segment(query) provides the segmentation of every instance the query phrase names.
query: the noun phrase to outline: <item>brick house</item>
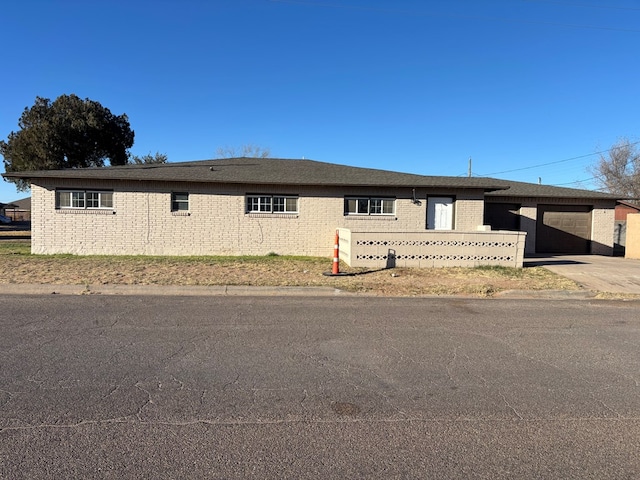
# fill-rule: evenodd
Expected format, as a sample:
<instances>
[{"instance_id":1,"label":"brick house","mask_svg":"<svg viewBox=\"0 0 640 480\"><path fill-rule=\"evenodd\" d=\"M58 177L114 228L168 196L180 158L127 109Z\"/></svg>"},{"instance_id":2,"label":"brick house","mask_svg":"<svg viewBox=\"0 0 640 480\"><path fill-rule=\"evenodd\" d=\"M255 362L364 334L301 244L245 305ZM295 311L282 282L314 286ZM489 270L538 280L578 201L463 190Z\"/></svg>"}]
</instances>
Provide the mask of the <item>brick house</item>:
<instances>
[{"instance_id":1,"label":"brick house","mask_svg":"<svg viewBox=\"0 0 640 480\"><path fill-rule=\"evenodd\" d=\"M32 192L32 253L180 255L264 255L269 253L331 257L335 231L340 230L342 258L353 266L415 265L430 266L491 264L521 266L523 255L547 249L544 239L551 235L559 244L552 249L611 255L612 250L615 198L603 193L481 178L426 176L303 160L240 158L232 159L97 168L5 173L4 177L29 179ZM579 247L570 243L580 237Z\"/></svg>"},{"instance_id":2,"label":"brick house","mask_svg":"<svg viewBox=\"0 0 640 480\"><path fill-rule=\"evenodd\" d=\"M14 222L26 222L30 221L30 212L31 208L30 205L31 201L30 196L7 204L0 203L0 214L4 215L9 218Z\"/></svg>"}]
</instances>

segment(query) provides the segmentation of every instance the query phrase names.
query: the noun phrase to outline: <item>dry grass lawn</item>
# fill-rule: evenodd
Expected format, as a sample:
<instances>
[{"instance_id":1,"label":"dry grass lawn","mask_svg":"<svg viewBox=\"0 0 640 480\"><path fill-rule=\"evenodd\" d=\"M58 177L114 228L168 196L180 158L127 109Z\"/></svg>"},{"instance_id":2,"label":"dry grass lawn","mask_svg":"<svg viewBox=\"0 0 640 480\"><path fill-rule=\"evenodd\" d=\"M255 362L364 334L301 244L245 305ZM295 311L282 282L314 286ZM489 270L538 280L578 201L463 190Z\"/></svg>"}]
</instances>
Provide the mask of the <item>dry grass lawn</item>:
<instances>
[{"instance_id":1,"label":"dry grass lawn","mask_svg":"<svg viewBox=\"0 0 640 480\"><path fill-rule=\"evenodd\" d=\"M488 297L506 290L580 290L576 283L540 267L518 269L497 267L420 269L400 268L376 270L350 268L341 263L341 271L350 275L334 277L323 275L331 270L331 258L289 257L272 256L260 257L182 257L31 255L29 240L24 238L25 232L0 231L0 283L95 285L243 285L266 286L326 286L353 292L359 292L384 296L465 295Z\"/></svg>"}]
</instances>

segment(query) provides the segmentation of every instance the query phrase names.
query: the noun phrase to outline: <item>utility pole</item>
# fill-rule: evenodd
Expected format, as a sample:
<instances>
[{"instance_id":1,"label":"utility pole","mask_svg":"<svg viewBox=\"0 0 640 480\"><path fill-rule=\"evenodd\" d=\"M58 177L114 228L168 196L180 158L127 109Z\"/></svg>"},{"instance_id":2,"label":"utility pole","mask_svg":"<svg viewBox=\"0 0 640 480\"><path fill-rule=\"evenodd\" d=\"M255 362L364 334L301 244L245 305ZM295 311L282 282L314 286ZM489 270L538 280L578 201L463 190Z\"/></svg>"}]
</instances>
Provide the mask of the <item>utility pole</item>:
<instances>
[{"instance_id":1,"label":"utility pole","mask_svg":"<svg viewBox=\"0 0 640 480\"><path fill-rule=\"evenodd\" d=\"M473 158L469 157L468 168L468 177L470 178L472 175L472 159Z\"/></svg>"}]
</instances>

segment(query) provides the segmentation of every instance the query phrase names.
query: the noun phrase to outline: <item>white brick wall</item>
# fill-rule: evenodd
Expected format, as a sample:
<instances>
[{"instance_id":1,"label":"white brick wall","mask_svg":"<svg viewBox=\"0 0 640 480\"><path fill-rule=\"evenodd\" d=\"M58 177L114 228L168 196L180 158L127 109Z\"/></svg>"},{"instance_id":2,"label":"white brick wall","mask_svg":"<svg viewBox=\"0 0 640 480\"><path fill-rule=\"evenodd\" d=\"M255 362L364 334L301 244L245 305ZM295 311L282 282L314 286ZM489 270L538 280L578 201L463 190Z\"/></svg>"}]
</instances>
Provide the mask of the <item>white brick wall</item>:
<instances>
[{"instance_id":1,"label":"white brick wall","mask_svg":"<svg viewBox=\"0 0 640 480\"><path fill-rule=\"evenodd\" d=\"M592 213L592 232L591 253L601 255L612 255L613 251L615 227L615 212L614 208L610 208L610 204L601 204L595 204Z\"/></svg>"},{"instance_id":2,"label":"white brick wall","mask_svg":"<svg viewBox=\"0 0 640 480\"><path fill-rule=\"evenodd\" d=\"M389 188L385 189L297 187L251 185L225 186L202 184L123 182L116 183L76 182L65 180L51 180L46 184L32 184L32 251L36 253L182 255L264 255L271 252L284 255L332 256L334 230L344 227L352 232L420 232L426 229L427 195L455 196L455 232L475 232L483 222L484 203L482 191L450 191L418 189L414 203L412 188ZM113 189L114 211L55 210L55 188L88 189ZM299 215L245 214L245 197L247 193L299 195ZM614 211L610 201L594 206L592 221L592 253L610 255L613 247ZM344 216L344 196L396 196L396 216ZM537 208L536 199L516 199L521 205L521 228L526 234L525 254L535 253ZM171 213L171 191L190 192L188 216Z\"/></svg>"},{"instance_id":3,"label":"white brick wall","mask_svg":"<svg viewBox=\"0 0 640 480\"><path fill-rule=\"evenodd\" d=\"M407 188L371 189L354 188L350 189L307 187L266 187L261 185L223 186L204 184L123 182L114 183L78 182L66 180L51 180L46 184L32 185L32 251L36 253L182 255L264 255L272 252L283 255L332 256L333 238L336 228L347 228L353 231L387 231L391 232L422 231L426 228L426 197L430 194L443 194L422 189L416 193L419 203L412 202L413 191ZM114 211L72 210L55 210L55 188L88 189L113 189ZM299 194L299 215L245 214L245 197L247 193L280 194ZM482 191L461 190L446 193L456 198L455 213L457 231L473 231L482 224L483 206ZM396 196L396 216L344 216L344 196ZM189 192L189 215L178 215L171 212L171 191Z\"/></svg>"}]
</instances>

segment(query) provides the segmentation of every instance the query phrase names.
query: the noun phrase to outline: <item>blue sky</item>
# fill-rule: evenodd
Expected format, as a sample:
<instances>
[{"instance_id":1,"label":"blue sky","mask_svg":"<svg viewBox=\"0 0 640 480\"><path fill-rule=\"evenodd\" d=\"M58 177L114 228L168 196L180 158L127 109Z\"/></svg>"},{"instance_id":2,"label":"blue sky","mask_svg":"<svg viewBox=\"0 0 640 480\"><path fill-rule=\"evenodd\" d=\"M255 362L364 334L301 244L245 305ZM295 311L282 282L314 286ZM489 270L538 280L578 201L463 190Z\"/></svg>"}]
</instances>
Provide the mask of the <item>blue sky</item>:
<instances>
[{"instance_id":1,"label":"blue sky","mask_svg":"<svg viewBox=\"0 0 640 480\"><path fill-rule=\"evenodd\" d=\"M214 158L219 147L236 147L249 143L269 148L273 157L299 158L430 175L467 176L470 156L474 175L583 188L595 188L587 168L621 137L640 140L640 67L636 58L640 41L640 3L636 0L289 0L73 1L11 0L2 7L0 41L4 47L1 85L0 139L17 130L23 108L32 106L37 96L53 99L66 93L98 101L115 114L127 113L136 138L132 154L165 153L172 162ZM0 182L0 201L7 202L28 196L5 181Z\"/></svg>"}]
</instances>

